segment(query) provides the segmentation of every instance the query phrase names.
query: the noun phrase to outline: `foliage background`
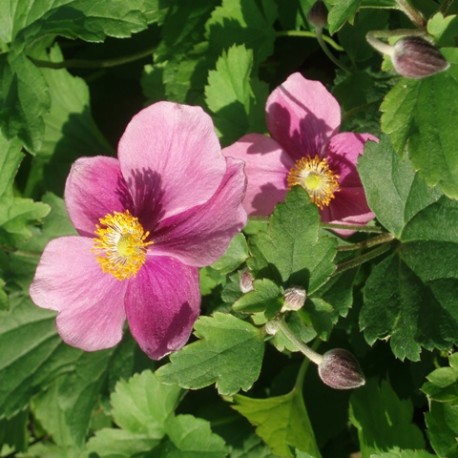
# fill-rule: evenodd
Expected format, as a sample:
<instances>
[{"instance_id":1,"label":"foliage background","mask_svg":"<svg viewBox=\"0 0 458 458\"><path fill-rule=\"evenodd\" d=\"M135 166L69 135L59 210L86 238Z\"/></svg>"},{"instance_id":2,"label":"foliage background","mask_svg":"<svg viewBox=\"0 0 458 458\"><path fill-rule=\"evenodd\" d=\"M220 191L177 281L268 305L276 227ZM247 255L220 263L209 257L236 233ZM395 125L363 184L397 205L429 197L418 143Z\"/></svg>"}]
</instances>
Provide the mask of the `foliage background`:
<instances>
[{"instance_id":1,"label":"foliage background","mask_svg":"<svg viewBox=\"0 0 458 458\"><path fill-rule=\"evenodd\" d=\"M0 456L47 457L198 457L267 458L276 456L305 458L334 457L413 458L458 457L458 358L454 351L458 338L458 133L457 6L451 1L418 0L412 3L426 18L425 28L451 65L448 71L423 80L401 79L364 40L369 29L415 28L394 0L328 0L327 44L344 71L324 55L306 18L312 0L101 0L4 0L0 5L0 336ZM216 264L201 271L203 311L190 344L167 360L155 364L143 355L127 332L118 348L88 354L63 344L55 330L53 313L36 308L26 293L42 250L50 239L73 232L61 196L71 163L79 156L115 154L117 141L130 118L145 105L163 99L202 106L212 116L223 147L249 132L266 132L264 105L269 92L295 71L326 84L341 104L345 130L374 133L382 142L368 146L358 166L370 206L377 218L372 230L393 235L389 243L371 246L372 234L359 234L345 242L320 226L319 216L303 191L293 190L268 222L252 221ZM366 386L352 392L334 391L322 384L313 368L281 333L270 340L262 325L278 311L284 289L294 283L308 289L308 299L304 309L287 317L288 324L304 342L310 342L320 354L335 346L349 349L358 357L367 379ZM245 263L255 274L255 291L242 297L237 283ZM207 348L218 349L212 358L205 357Z\"/></svg>"}]
</instances>

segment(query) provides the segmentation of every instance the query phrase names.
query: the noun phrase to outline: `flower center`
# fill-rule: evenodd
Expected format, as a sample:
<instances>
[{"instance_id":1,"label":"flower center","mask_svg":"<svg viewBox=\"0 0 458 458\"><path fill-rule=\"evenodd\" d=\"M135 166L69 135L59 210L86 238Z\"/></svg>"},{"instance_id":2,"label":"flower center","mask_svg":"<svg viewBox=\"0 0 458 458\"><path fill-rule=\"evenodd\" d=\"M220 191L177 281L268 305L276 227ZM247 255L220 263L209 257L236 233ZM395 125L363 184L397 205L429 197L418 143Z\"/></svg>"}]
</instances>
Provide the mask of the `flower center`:
<instances>
[{"instance_id":1,"label":"flower center","mask_svg":"<svg viewBox=\"0 0 458 458\"><path fill-rule=\"evenodd\" d=\"M121 212L115 212L99 219L100 224L96 226L94 242L92 250L96 255L96 259L100 265L103 272L108 273L119 280L124 280L135 276L146 260L147 247L154 242L145 240L150 236L148 231L145 232L137 217L132 216L128 210Z\"/></svg>"},{"instance_id":2,"label":"flower center","mask_svg":"<svg viewBox=\"0 0 458 458\"><path fill-rule=\"evenodd\" d=\"M329 166L326 158L320 159L318 155L313 158L309 157L299 159L290 170L287 178L288 190L296 185L300 185L306 190L310 197L311 201L321 209L329 204L331 200L335 197L335 193L340 190L338 180L339 176L332 171Z\"/></svg>"}]
</instances>

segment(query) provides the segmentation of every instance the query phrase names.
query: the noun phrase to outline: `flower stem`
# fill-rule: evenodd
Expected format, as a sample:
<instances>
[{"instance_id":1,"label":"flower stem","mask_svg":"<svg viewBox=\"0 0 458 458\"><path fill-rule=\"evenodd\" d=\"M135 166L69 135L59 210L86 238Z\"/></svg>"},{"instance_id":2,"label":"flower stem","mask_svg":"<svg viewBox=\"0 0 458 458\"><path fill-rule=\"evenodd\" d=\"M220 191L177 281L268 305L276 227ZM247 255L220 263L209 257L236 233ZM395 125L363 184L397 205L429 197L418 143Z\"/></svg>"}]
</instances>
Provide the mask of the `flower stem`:
<instances>
[{"instance_id":1,"label":"flower stem","mask_svg":"<svg viewBox=\"0 0 458 458\"><path fill-rule=\"evenodd\" d=\"M55 69L72 68L106 68L118 66L130 63L142 59L151 55L155 48L149 48L138 53L113 59L99 60L70 59L60 62L56 62L40 60L29 56L29 59L38 67Z\"/></svg>"},{"instance_id":2,"label":"flower stem","mask_svg":"<svg viewBox=\"0 0 458 458\"><path fill-rule=\"evenodd\" d=\"M317 33L310 31L303 31L291 30L289 31L280 31L276 33L276 37L298 37L317 38ZM345 50L330 37L326 35L322 35L322 39L326 42L337 51L343 52Z\"/></svg>"},{"instance_id":3,"label":"flower stem","mask_svg":"<svg viewBox=\"0 0 458 458\"><path fill-rule=\"evenodd\" d=\"M390 244L384 244L379 246L368 252L354 258L348 261L343 262L337 265L337 270L332 274L332 278L333 277L345 271L356 267L377 257L386 252L390 249Z\"/></svg>"},{"instance_id":4,"label":"flower stem","mask_svg":"<svg viewBox=\"0 0 458 458\"><path fill-rule=\"evenodd\" d=\"M381 38L386 40L392 37L417 36L424 37L426 34L424 30L414 29L396 29L394 30L377 30L369 31L366 35L366 39L369 44L375 49L381 53L387 55L391 57L394 52L394 47L391 45L379 39Z\"/></svg>"},{"instance_id":5,"label":"flower stem","mask_svg":"<svg viewBox=\"0 0 458 458\"><path fill-rule=\"evenodd\" d=\"M382 229L376 226L367 226L355 225L351 225L332 223L321 223L321 227L325 229L349 230L354 231L361 232L382 233L383 231Z\"/></svg>"},{"instance_id":6,"label":"flower stem","mask_svg":"<svg viewBox=\"0 0 458 458\"><path fill-rule=\"evenodd\" d=\"M342 70L347 73L350 73L350 70L338 60L336 59L327 46L322 33L322 29L318 27L315 28L316 32L316 37L319 44L321 48L324 53L336 66Z\"/></svg>"},{"instance_id":7,"label":"flower stem","mask_svg":"<svg viewBox=\"0 0 458 458\"><path fill-rule=\"evenodd\" d=\"M322 355L317 353L296 337L290 328L283 319L279 319L277 323L279 329L290 342L294 345L311 361L318 366L320 364L323 358Z\"/></svg>"},{"instance_id":8,"label":"flower stem","mask_svg":"<svg viewBox=\"0 0 458 458\"><path fill-rule=\"evenodd\" d=\"M396 0L399 9L404 12L409 19L415 24L419 27L424 28L426 24L426 22L423 16L417 9L412 6L408 0Z\"/></svg>"},{"instance_id":9,"label":"flower stem","mask_svg":"<svg viewBox=\"0 0 458 458\"><path fill-rule=\"evenodd\" d=\"M348 245L342 245L337 248L338 251L350 251L368 248L390 242L396 238L390 233L383 233L370 239Z\"/></svg>"}]
</instances>

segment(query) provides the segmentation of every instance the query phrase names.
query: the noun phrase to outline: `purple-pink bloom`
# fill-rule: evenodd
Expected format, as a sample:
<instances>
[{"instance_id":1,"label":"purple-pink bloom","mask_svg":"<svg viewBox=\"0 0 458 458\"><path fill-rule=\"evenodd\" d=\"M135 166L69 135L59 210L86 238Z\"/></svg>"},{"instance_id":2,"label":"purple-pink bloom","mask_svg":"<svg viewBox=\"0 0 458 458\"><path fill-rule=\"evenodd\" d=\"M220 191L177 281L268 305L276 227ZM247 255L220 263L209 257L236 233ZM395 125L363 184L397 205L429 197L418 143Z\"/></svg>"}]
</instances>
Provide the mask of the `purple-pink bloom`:
<instances>
[{"instance_id":1,"label":"purple-pink bloom","mask_svg":"<svg viewBox=\"0 0 458 458\"><path fill-rule=\"evenodd\" d=\"M129 123L119 143L118 159L100 156L78 159L72 167L66 183L65 200L69 215L80 236L60 237L51 241L44 250L30 289L30 295L38 306L57 311L57 329L63 340L73 346L89 351L112 347L121 341L124 323L127 318L131 333L145 353L152 359L158 359L183 346L187 341L200 310L200 297L198 267L209 265L224 253L231 239L246 224L246 213L241 204L246 185L242 161L223 157L210 117L199 108L161 101L141 111Z\"/></svg>"},{"instance_id":2,"label":"purple-pink bloom","mask_svg":"<svg viewBox=\"0 0 458 458\"><path fill-rule=\"evenodd\" d=\"M299 73L294 73L270 94L266 106L267 123L271 137L259 134L248 134L222 151L225 156L241 159L245 162L245 170L248 181L244 202L244 206L250 215L266 216L271 214L276 204L283 201L288 190L295 185L300 185L308 192L312 200L320 209L322 222L364 225L374 217L367 204L364 191L356 167L357 159L363 152L364 143L369 140L377 141L377 138L369 134L339 133L341 118L340 106L336 100L320 82L306 79ZM338 231L343 235L350 235L352 231Z\"/></svg>"}]
</instances>

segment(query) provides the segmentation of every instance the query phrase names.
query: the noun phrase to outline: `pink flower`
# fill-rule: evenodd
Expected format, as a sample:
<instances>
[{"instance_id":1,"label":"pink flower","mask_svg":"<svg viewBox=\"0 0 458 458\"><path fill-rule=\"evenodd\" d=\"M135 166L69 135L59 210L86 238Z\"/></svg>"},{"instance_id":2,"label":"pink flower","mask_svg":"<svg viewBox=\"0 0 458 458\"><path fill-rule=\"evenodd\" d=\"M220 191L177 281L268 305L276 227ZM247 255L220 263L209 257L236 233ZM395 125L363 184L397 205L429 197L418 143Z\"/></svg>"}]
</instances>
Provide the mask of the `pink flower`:
<instances>
[{"instance_id":1,"label":"pink flower","mask_svg":"<svg viewBox=\"0 0 458 458\"><path fill-rule=\"evenodd\" d=\"M158 359L181 347L186 343L199 312L200 302L198 267L210 264L223 254L232 238L246 224L246 214L241 205L246 184L242 161L223 157L210 117L199 108L161 102L144 109L131 120L119 142L118 159L101 156L76 160L66 182L65 200L70 217L79 234L53 240L45 248L30 289L30 295L37 306L58 311L57 328L63 340L73 346L89 351L112 347L121 341L124 321L127 317L131 333L149 358Z\"/></svg>"},{"instance_id":2,"label":"pink flower","mask_svg":"<svg viewBox=\"0 0 458 458\"><path fill-rule=\"evenodd\" d=\"M344 224L355 224L362 225L373 219L374 215L368 208L363 188L357 172L356 165L358 157L363 151L364 143L369 140L378 141L371 134L338 133L341 117L339 104L320 82L305 79L301 74L295 73L271 93L266 104L267 125L272 137L250 133L222 151L225 156L244 160L248 183L244 206L250 215L268 216L277 203L283 201L288 190L295 185L300 185L307 191L311 199L320 209L322 221ZM351 231L339 231L343 235L350 235Z\"/></svg>"}]
</instances>

